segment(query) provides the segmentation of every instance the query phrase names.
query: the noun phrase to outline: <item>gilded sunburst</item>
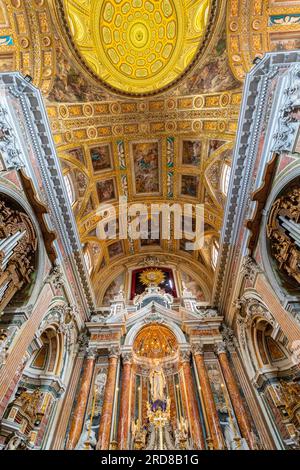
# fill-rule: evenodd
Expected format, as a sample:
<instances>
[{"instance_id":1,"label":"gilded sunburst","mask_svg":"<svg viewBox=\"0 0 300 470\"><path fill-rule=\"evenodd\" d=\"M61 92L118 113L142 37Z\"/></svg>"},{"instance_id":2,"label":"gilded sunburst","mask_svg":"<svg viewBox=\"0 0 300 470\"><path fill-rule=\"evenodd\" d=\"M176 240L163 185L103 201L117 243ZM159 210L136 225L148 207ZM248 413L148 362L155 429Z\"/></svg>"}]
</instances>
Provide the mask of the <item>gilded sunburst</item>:
<instances>
[{"instance_id":1,"label":"gilded sunburst","mask_svg":"<svg viewBox=\"0 0 300 470\"><path fill-rule=\"evenodd\" d=\"M151 285L155 285L157 286L162 283L165 279L165 273L162 271L158 269L149 269L142 272L139 277L140 277L140 282L144 285L148 286Z\"/></svg>"}]
</instances>

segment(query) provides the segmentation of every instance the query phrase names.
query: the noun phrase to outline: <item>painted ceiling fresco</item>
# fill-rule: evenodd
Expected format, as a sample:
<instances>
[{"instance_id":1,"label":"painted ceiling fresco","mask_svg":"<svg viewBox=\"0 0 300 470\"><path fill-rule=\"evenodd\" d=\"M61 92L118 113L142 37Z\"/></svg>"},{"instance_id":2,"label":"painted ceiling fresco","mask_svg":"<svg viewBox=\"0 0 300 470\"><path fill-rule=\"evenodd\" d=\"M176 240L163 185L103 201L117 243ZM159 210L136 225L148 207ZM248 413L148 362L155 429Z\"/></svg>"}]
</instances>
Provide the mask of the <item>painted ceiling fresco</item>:
<instances>
[{"instance_id":1,"label":"painted ceiling fresco","mask_svg":"<svg viewBox=\"0 0 300 470\"><path fill-rule=\"evenodd\" d=\"M119 281L121 272L142 266L149 257L155 258L157 265L172 267L186 273L185 280L198 299L209 300L214 274L212 252L221 230L226 197L226 190L237 128L243 81L254 60L266 51L299 48L300 28L298 2L215 0L164 0L160 1L144 0L102 0L98 2L68 0L26 1L0 0L0 70L18 70L31 76L34 84L40 88L44 96L51 128L64 175L70 187L73 208L96 296L100 304L106 291L114 281L117 289L123 282ZM195 204L205 204L205 234L203 247L195 252L187 249L186 240L176 240L171 230L170 240L163 240L160 235L140 240L99 240L96 229L99 218L98 210L101 203L112 203L117 211L116 233L119 229L118 199L125 195L129 202ZM150 221L147 236L152 235Z\"/></svg>"}]
</instances>

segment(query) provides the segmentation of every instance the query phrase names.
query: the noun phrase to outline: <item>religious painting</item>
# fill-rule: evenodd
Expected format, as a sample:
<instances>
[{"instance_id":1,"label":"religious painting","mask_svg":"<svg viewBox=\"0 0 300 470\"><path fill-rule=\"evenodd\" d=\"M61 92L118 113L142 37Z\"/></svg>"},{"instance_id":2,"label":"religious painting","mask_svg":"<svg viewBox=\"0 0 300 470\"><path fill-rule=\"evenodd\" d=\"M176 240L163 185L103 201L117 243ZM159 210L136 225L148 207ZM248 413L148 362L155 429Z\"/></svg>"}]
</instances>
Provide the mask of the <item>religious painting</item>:
<instances>
[{"instance_id":1,"label":"religious painting","mask_svg":"<svg viewBox=\"0 0 300 470\"><path fill-rule=\"evenodd\" d=\"M137 295L139 295L143 293L147 287L149 287L150 283L153 283L171 295L176 298L177 295L174 278L172 269L152 266L148 268L143 268L137 269L132 272L131 293L131 300Z\"/></svg>"},{"instance_id":2,"label":"religious painting","mask_svg":"<svg viewBox=\"0 0 300 470\"><path fill-rule=\"evenodd\" d=\"M161 222L160 214L153 214L148 218L147 223L147 231L144 233L141 229L141 235L140 239L141 247L148 247L160 245Z\"/></svg>"},{"instance_id":3,"label":"religious painting","mask_svg":"<svg viewBox=\"0 0 300 470\"><path fill-rule=\"evenodd\" d=\"M82 149L83 148L75 148L77 149L72 149L68 151L68 155L73 158L82 163L84 163L84 153Z\"/></svg>"},{"instance_id":4,"label":"religious painting","mask_svg":"<svg viewBox=\"0 0 300 470\"><path fill-rule=\"evenodd\" d=\"M183 238L179 240L179 248L181 251L185 251L189 253L192 253L193 251L192 249L188 249L189 245L189 244L193 243L193 240L190 240Z\"/></svg>"},{"instance_id":5,"label":"religious painting","mask_svg":"<svg viewBox=\"0 0 300 470\"><path fill-rule=\"evenodd\" d=\"M115 184L114 179L106 179L108 180L98 181L97 184L97 191L100 204L101 203L116 199L116 195Z\"/></svg>"},{"instance_id":6,"label":"religious painting","mask_svg":"<svg viewBox=\"0 0 300 470\"><path fill-rule=\"evenodd\" d=\"M196 197L197 197L198 194L199 178L198 176L188 175L182 175L181 178L181 194L185 196Z\"/></svg>"},{"instance_id":7,"label":"religious painting","mask_svg":"<svg viewBox=\"0 0 300 470\"><path fill-rule=\"evenodd\" d=\"M223 145L227 142L226 141L214 139L213 139L209 141L208 150L208 157L209 157Z\"/></svg>"},{"instance_id":8,"label":"religious painting","mask_svg":"<svg viewBox=\"0 0 300 470\"><path fill-rule=\"evenodd\" d=\"M149 234L149 238L147 239L141 239L141 247L147 247L160 246L160 240L158 239L151 239L151 234Z\"/></svg>"},{"instance_id":9,"label":"religious painting","mask_svg":"<svg viewBox=\"0 0 300 470\"><path fill-rule=\"evenodd\" d=\"M110 303L119 292L122 286L124 286L125 278L125 273L121 273L116 279L114 279L107 289L103 298L102 304L105 305L110 305Z\"/></svg>"},{"instance_id":10,"label":"religious painting","mask_svg":"<svg viewBox=\"0 0 300 470\"><path fill-rule=\"evenodd\" d=\"M182 83L179 88L179 93L186 95L217 92L241 87L240 84L234 77L228 64L228 60L226 38L226 31L224 27L223 33L212 52L204 63L194 69L193 73L188 76Z\"/></svg>"},{"instance_id":11,"label":"religious painting","mask_svg":"<svg viewBox=\"0 0 300 470\"><path fill-rule=\"evenodd\" d=\"M200 165L201 159L201 155L202 145L200 141L198 140L183 140L182 143L181 155L181 159L182 165L194 166L196 167Z\"/></svg>"},{"instance_id":12,"label":"religious painting","mask_svg":"<svg viewBox=\"0 0 300 470\"><path fill-rule=\"evenodd\" d=\"M78 191L78 195L80 198L84 196L85 193L89 182L88 178L84 173L79 170L74 170L74 175L76 183L76 187Z\"/></svg>"},{"instance_id":13,"label":"religious painting","mask_svg":"<svg viewBox=\"0 0 300 470\"><path fill-rule=\"evenodd\" d=\"M181 276L182 282L188 291L192 292L193 296L195 297L197 301L205 301L205 296L202 289L198 283L190 276L187 273L181 272Z\"/></svg>"},{"instance_id":14,"label":"religious painting","mask_svg":"<svg viewBox=\"0 0 300 470\"><path fill-rule=\"evenodd\" d=\"M89 198L88 202L87 203L84 211L82 215L82 217L84 217L88 215L92 212L93 212L94 208L93 202L92 199L93 198ZM95 228L94 231L95 235L92 236L96 236L96 230Z\"/></svg>"},{"instance_id":15,"label":"religious painting","mask_svg":"<svg viewBox=\"0 0 300 470\"><path fill-rule=\"evenodd\" d=\"M112 162L112 154L111 145L109 144L100 144L96 147L94 147L90 149L91 160L92 162L94 172L96 173L100 171L107 170L111 170L113 165Z\"/></svg>"},{"instance_id":16,"label":"religious painting","mask_svg":"<svg viewBox=\"0 0 300 470\"><path fill-rule=\"evenodd\" d=\"M281 51L296 50L300 48L300 33L292 32L288 32L284 33L271 33L270 35L270 39L271 51Z\"/></svg>"},{"instance_id":17,"label":"religious painting","mask_svg":"<svg viewBox=\"0 0 300 470\"><path fill-rule=\"evenodd\" d=\"M270 336L266 336L266 343L268 351L270 357L272 362L281 361L285 358L285 354L284 353L279 346L275 340Z\"/></svg>"},{"instance_id":18,"label":"religious painting","mask_svg":"<svg viewBox=\"0 0 300 470\"><path fill-rule=\"evenodd\" d=\"M7 53L5 54L1 53L0 69L0 73L1 72L13 71L15 69L15 65L14 56L12 53Z\"/></svg>"},{"instance_id":19,"label":"religious painting","mask_svg":"<svg viewBox=\"0 0 300 470\"><path fill-rule=\"evenodd\" d=\"M143 142L135 142L131 143L131 156L133 160L134 174L134 185L136 195L143 194L160 194L160 170L159 166L160 156L160 147L158 141L145 141Z\"/></svg>"},{"instance_id":20,"label":"religious painting","mask_svg":"<svg viewBox=\"0 0 300 470\"><path fill-rule=\"evenodd\" d=\"M72 64L69 57L64 51L62 44L58 40L56 49L57 55L57 69L52 90L49 94L48 99L51 102L68 102L70 103L99 101L108 100L110 96L109 94L104 92L100 87L98 88L93 85L85 78L84 74L80 73Z\"/></svg>"},{"instance_id":21,"label":"religious painting","mask_svg":"<svg viewBox=\"0 0 300 470\"><path fill-rule=\"evenodd\" d=\"M123 254L123 246L121 242L119 241L108 246L108 251L110 259L120 255L121 254Z\"/></svg>"}]
</instances>

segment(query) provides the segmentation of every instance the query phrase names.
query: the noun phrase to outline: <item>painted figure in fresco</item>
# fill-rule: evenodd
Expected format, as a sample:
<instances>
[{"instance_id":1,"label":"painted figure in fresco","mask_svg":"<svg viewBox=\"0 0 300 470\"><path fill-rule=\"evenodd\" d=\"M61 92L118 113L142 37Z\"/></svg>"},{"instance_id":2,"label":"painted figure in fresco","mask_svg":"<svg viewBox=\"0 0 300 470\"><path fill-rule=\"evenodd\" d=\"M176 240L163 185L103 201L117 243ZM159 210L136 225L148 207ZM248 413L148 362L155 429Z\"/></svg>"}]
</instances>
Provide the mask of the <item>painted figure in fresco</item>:
<instances>
[{"instance_id":1,"label":"painted figure in fresco","mask_svg":"<svg viewBox=\"0 0 300 470\"><path fill-rule=\"evenodd\" d=\"M137 193L147 193L156 192L159 190L159 186L158 151L158 142L145 142L141 143L133 144L133 152L135 171L135 177L136 189Z\"/></svg>"},{"instance_id":2,"label":"painted figure in fresco","mask_svg":"<svg viewBox=\"0 0 300 470\"><path fill-rule=\"evenodd\" d=\"M151 388L151 398L153 403L154 403L158 400L163 401L165 400L165 392L166 382L165 378L164 373L160 364L159 361L154 361L154 364L149 377Z\"/></svg>"},{"instance_id":3,"label":"painted figure in fresco","mask_svg":"<svg viewBox=\"0 0 300 470\"><path fill-rule=\"evenodd\" d=\"M102 170L111 168L111 162L110 149L109 145L103 145L95 148L91 149L91 157L94 170L95 171L100 171Z\"/></svg>"}]
</instances>

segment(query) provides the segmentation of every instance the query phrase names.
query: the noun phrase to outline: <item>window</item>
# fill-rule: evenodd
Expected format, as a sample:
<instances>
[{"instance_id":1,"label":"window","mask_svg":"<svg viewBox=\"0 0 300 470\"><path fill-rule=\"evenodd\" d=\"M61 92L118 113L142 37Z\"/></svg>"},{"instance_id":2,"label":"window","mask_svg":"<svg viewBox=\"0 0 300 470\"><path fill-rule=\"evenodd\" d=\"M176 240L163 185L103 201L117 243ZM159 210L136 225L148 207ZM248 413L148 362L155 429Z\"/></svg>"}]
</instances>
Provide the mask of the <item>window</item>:
<instances>
[{"instance_id":1,"label":"window","mask_svg":"<svg viewBox=\"0 0 300 470\"><path fill-rule=\"evenodd\" d=\"M228 192L230 179L231 171L231 167L227 164L225 163L223 166L221 178L221 190L224 195L227 196Z\"/></svg>"},{"instance_id":2,"label":"window","mask_svg":"<svg viewBox=\"0 0 300 470\"><path fill-rule=\"evenodd\" d=\"M70 174L66 174L64 177L64 180L66 187L68 197L71 204L72 206L75 202L75 196L72 182Z\"/></svg>"},{"instance_id":3,"label":"window","mask_svg":"<svg viewBox=\"0 0 300 470\"><path fill-rule=\"evenodd\" d=\"M212 246L212 266L214 270L216 269L218 260L219 250L219 244L217 240L214 240Z\"/></svg>"}]
</instances>

